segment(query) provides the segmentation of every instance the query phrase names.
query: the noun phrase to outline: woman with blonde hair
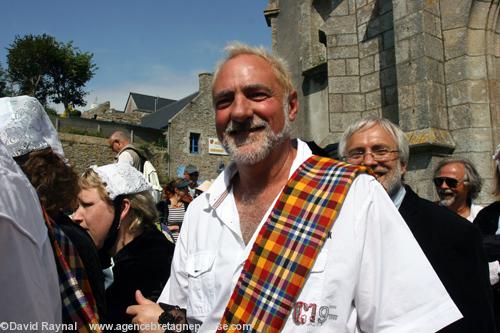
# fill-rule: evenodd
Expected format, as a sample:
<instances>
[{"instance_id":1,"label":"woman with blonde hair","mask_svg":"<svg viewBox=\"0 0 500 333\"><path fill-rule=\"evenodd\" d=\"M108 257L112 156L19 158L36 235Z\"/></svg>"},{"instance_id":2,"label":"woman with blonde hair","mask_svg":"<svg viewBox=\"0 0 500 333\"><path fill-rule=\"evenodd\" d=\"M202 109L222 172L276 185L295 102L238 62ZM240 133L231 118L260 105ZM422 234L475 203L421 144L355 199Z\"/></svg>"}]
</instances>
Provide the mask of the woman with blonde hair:
<instances>
[{"instance_id":1,"label":"woman with blonde hair","mask_svg":"<svg viewBox=\"0 0 500 333\"><path fill-rule=\"evenodd\" d=\"M73 215L73 219L89 232L101 255L103 267L107 267L106 300L108 308L108 323L130 323L130 318L125 314L126 307L135 303L135 291L140 290L146 298L155 299L159 296L169 276L171 263L174 247L157 228L155 224L158 218L153 198L151 194L151 187L140 172L126 163L117 163L98 167L94 166L86 170L80 180L79 206Z\"/></svg>"}]
</instances>

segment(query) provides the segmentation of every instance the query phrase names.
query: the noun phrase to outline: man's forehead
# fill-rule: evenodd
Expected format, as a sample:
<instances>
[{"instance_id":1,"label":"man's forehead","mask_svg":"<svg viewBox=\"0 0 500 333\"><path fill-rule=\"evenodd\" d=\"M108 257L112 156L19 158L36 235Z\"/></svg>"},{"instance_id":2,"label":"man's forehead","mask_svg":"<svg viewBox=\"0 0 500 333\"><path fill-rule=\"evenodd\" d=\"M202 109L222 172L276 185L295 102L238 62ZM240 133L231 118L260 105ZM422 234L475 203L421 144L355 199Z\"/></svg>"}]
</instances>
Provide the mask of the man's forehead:
<instances>
[{"instance_id":1,"label":"man's forehead","mask_svg":"<svg viewBox=\"0 0 500 333\"><path fill-rule=\"evenodd\" d=\"M364 145L368 145L371 141L377 143L396 144L396 141L392 134L384 128L378 124L369 124L362 127L355 131L347 141L348 144L360 144L360 142L355 142L357 137L364 137L368 139L368 140L364 142Z\"/></svg>"},{"instance_id":2,"label":"man's forehead","mask_svg":"<svg viewBox=\"0 0 500 333\"><path fill-rule=\"evenodd\" d=\"M226 78L227 76L238 75L239 78L246 77L250 77L258 75L267 74L267 75L271 74L274 79L276 79L274 72L270 63L266 60L256 55L250 54L242 54L228 60L222 64L215 78L214 82L214 86L221 81L221 77Z\"/></svg>"},{"instance_id":3,"label":"man's forehead","mask_svg":"<svg viewBox=\"0 0 500 333\"><path fill-rule=\"evenodd\" d=\"M452 173L461 174L465 173L465 168L463 164L461 163L456 162L452 162L452 163L445 164L440 170L441 172Z\"/></svg>"}]
</instances>

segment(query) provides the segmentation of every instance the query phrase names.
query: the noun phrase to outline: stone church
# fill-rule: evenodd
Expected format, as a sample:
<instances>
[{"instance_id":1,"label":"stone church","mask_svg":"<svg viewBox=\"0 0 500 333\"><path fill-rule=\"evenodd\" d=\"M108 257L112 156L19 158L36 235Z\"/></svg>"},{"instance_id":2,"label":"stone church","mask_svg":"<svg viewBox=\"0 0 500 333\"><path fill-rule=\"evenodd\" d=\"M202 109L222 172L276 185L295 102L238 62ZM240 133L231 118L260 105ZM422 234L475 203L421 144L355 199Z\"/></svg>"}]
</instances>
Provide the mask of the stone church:
<instances>
[{"instance_id":1,"label":"stone church","mask_svg":"<svg viewBox=\"0 0 500 333\"><path fill-rule=\"evenodd\" d=\"M500 140L500 108L498 103L500 87L497 82L500 75L499 0L270 0L264 14L272 35L272 49L289 63L300 98L301 109L295 130L298 137L314 141L323 147L337 142L345 127L354 120L367 115L379 115L390 119L402 127L411 142L410 169L406 180L422 195L430 199L436 198L431 182L432 171L437 162L444 157L451 155L470 158L477 167L484 180L484 187L478 202L491 202L493 166L490 155Z\"/></svg>"}]
</instances>

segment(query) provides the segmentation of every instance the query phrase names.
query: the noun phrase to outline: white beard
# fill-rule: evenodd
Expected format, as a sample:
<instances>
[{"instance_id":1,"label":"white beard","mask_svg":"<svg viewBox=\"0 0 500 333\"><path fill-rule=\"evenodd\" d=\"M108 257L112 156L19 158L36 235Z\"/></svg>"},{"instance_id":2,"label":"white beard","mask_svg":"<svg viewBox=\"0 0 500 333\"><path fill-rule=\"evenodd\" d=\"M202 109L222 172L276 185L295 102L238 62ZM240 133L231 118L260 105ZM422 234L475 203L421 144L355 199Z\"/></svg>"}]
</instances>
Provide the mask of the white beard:
<instances>
[{"instance_id":1,"label":"white beard","mask_svg":"<svg viewBox=\"0 0 500 333\"><path fill-rule=\"evenodd\" d=\"M285 139L290 137L291 125L288 115L289 108L288 105L288 97L285 95L283 108L284 116L284 125L282 130L278 134L274 133L267 122L261 118L255 115L252 119L243 123L239 123L231 121L226 128L222 136L222 145L235 162L239 164L250 165L254 165L260 162L266 158L276 146L283 142ZM239 138L231 134L232 131L255 129L260 127L262 128L259 132L254 135L250 134Z\"/></svg>"}]
</instances>

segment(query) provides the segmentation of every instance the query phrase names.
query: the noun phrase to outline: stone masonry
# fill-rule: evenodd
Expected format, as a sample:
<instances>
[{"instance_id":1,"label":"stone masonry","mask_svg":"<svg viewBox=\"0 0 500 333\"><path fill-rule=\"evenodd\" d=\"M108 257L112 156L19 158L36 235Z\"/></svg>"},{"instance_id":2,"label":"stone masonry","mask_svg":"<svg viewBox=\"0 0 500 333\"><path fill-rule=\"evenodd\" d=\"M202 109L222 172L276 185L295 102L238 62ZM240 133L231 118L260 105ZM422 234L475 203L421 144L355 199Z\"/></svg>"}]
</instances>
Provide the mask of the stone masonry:
<instances>
[{"instance_id":1,"label":"stone masonry","mask_svg":"<svg viewBox=\"0 0 500 333\"><path fill-rule=\"evenodd\" d=\"M168 173L170 177L175 177L177 173L177 169L182 165L194 164L198 167L200 174L200 179L214 179L218 175L217 170L219 164L223 163L226 167L229 161L229 157L225 155L218 155L210 154L208 150L208 141L212 138L217 138L214 123L215 117L212 104L211 91L212 74L208 73L199 74L199 94L181 111L172 118L168 127L167 137L168 147L168 153L171 158L169 162L170 167ZM200 134L199 146L200 148L199 153L195 154L190 153L190 133L196 133Z\"/></svg>"},{"instance_id":2,"label":"stone masonry","mask_svg":"<svg viewBox=\"0 0 500 333\"><path fill-rule=\"evenodd\" d=\"M103 138L65 133L58 132L58 134L63 146L65 156L78 174L84 173L85 169L92 165L103 165L113 163L115 154L109 147L106 138ZM160 182L164 184L167 179L167 166L166 149L150 145L145 146L153 156L151 161L157 170ZM144 149L143 144L137 144L138 148Z\"/></svg>"},{"instance_id":3,"label":"stone masonry","mask_svg":"<svg viewBox=\"0 0 500 333\"><path fill-rule=\"evenodd\" d=\"M478 201L484 203L491 202L493 166L490 153L500 142L500 114L498 78L500 74L499 0L311 0L299 1L271 0L264 13L273 37L273 50L287 60L292 71L302 107L295 131L298 136L308 140L314 140L321 146L337 142L345 127L355 119L371 114L385 117L400 125L411 142L411 158L406 180L421 195L430 199L436 199L431 181L433 168L440 159L452 155L472 159L483 178L485 185Z\"/></svg>"}]
</instances>

